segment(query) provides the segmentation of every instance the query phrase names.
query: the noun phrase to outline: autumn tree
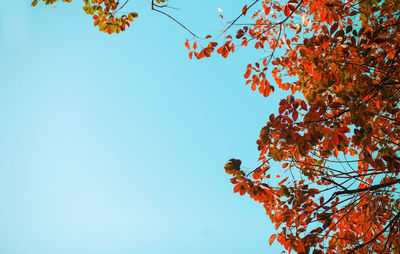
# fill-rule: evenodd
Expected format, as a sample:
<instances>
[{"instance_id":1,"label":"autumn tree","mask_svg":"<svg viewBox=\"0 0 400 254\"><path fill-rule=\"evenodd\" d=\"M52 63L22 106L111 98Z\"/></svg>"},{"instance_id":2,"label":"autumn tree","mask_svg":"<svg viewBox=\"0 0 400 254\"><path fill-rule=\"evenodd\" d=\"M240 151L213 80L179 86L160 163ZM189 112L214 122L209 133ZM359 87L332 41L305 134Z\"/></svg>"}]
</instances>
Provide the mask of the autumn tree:
<instances>
[{"instance_id":1,"label":"autumn tree","mask_svg":"<svg viewBox=\"0 0 400 254\"><path fill-rule=\"evenodd\" d=\"M274 223L278 233L271 236L270 244L276 239L289 251L301 253L400 253L400 203L398 189L400 185L400 110L399 106L400 88L400 0L364 0L360 1L324 0L315 1L309 0L269 1L253 1L255 12L251 17L253 21L238 30L234 39L228 35L225 44L216 51L224 57L233 52L236 45L252 46L259 50L264 59L248 65L244 76L252 90L257 90L266 97L277 87L292 94L281 100L278 107L279 114L269 116L266 126L262 128L257 142L260 156L261 165L248 173L240 168L241 160L232 159L225 165L226 173L233 175L234 192L249 196L256 201L262 203L270 220ZM210 46L195 53L198 58L208 57L215 47ZM244 6L241 17L250 11L250 7ZM273 176L282 178L279 183L274 185ZM279 162L275 168L270 166L271 161ZM227 26L234 26L236 20Z\"/></svg>"},{"instance_id":2,"label":"autumn tree","mask_svg":"<svg viewBox=\"0 0 400 254\"><path fill-rule=\"evenodd\" d=\"M246 84L267 98L277 88L289 94L277 106L278 114L271 114L261 131L257 143L260 154L261 165L248 172L242 169L240 160L231 158L225 166L226 173L231 174L235 192L245 195L262 204L277 231L269 240L270 245L275 239L290 252L309 253L400 253L400 176L400 109L398 103L400 99L400 0L254 0L244 7L235 19L226 23L226 28L222 33L225 39L217 42L210 35L201 40L196 36L185 44L190 51L189 58L204 58L216 53L226 58L238 47L251 47L259 52L261 60L248 64L244 74ZM94 25L104 32L111 33L123 31L138 14L118 15L118 11L125 6L116 0L84 0L84 10L94 18ZM162 0L151 1L152 8L163 8ZM48 5L58 0L41 0Z\"/></svg>"}]
</instances>

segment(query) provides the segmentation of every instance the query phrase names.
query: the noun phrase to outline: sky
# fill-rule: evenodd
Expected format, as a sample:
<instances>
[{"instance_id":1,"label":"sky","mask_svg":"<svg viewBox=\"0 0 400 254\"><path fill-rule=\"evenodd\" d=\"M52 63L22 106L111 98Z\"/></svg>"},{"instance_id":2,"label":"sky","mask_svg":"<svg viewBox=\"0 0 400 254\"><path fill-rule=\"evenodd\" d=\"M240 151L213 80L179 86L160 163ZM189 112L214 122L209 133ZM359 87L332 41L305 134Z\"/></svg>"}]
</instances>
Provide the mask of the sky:
<instances>
[{"instance_id":1,"label":"sky","mask_svg":"<svg viewBox=\"0 0 400 254\"><path fill-rule=\"evenodd\" d=\"M71 4L61 3L51 6L30 7L30 1L0 0L0 189L0 254L133 254L280 253L283 249L278 244L268 245L269 236L275 232L261 204L235 193L223 166L231 158L241 158L243 167L252 168L259 166L256 140L270 113L275 112L279 94L266 99L243 84L243 75L247 64L257 60L257 54L242 48L226 60L216 56L210 59L190 60L184 44L186 38L193 40L187 32L166 17L149 10L149 1L132 1L126 6L126 11L138 11L139 17L128 30L118 35L109 35L99 32L92 24L93 20L82 11L82 1L74 0ZM171 0L170 4L180 10L167 10L197 34L217 34L223 30L223 24L218 20L218 8L222 8L225 17L234 17L245 1L239 0L203 1L199 4L181 0Z\"/></svg>"}]
</instances>

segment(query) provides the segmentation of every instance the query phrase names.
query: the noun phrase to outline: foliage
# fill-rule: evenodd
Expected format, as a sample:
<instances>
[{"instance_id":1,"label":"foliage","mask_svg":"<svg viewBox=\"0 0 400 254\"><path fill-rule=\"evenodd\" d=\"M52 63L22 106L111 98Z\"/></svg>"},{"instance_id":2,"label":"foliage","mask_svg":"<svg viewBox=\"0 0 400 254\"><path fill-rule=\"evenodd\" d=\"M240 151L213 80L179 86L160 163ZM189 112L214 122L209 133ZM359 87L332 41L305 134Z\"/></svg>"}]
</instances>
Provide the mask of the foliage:
<instances>
[{"instance_id":1,"label":"foliage","mask_svg":"<svg viewBox=\"0 0 400 254\"><path fill-rule=\"evenodd\" d=\"M226 173L233 175L234 191L243 195L247 193L252 199L263 204L267 214L279 232L270 237L270 245L276 238L287 250L302 253L400 253L400 203L398 190L400 182L400 109L398 104L400 96L400 0L374 1L310 0L266 1L260 1L260 7L252 17L254 21L238 30L235 39L228 35L225 44L216 51L224 57L233 52L235 41L244 46L253 45L264 57L261 61L248 65L244 76L251 88L267 97L274 89L273 82L281 89L292 94L279 102L279 115L271 114L257 141L262 165L247 174L231 159L225 167ZM267 183L276 171L286 176L274 187ZM194 54L199 58L208 57L215 48L211 45ZM281 169L270 169L270 161L277 161ZM273 80L266 79L271 64ZM242 12L242 17L248 10L246 5Z\"/></svg>"},{"instance_id":2,"label":"foliage","mask_svg":"<svg viewBox=\"0 0 400 254\"><path fill-rule=\"evenodd\" d=\"M110 34L119 33L129 27L131 22L139 16L136 12L132 12L118 16L118 12L122 9L129 0L128 0L121 6L119 0L83 0L84 4L83 9L88 15L92 15L94 22L94 26L98 27L99 31ZM59 0L42 0L46 5L53 4ZM34 0L31 5L35 7L38 3L38 0ZM164 2L168 0L156 0L157 3ZM72 0L61 0L64 2L72 2Z\"/></svg>"}]
</instances>

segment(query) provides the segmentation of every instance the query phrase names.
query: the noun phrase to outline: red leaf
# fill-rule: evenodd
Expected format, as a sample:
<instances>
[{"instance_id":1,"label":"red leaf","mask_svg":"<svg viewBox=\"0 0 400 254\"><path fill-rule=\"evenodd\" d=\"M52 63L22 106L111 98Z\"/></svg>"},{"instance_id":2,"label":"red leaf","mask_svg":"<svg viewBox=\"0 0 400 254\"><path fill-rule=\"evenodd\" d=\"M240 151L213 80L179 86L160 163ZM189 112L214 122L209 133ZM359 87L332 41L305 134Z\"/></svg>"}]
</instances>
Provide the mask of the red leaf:
<instances>
[{"instance_id":1,"label":"red leaf","mask_svg":"<svg viewBox=\"0 0 400 254\"><path fill-rule=\"evenodd\" d=\"M278 186L284 183L288 178L289 177L286 177L278 183Z\"/></svg>"},{"instance_id":2,"label":"red leaf","mask_svg":"<svg viewBox=\"0 0 400 254\"><path fill-rule=\"evenodd\" d=\"M247 5L245 5L242 10L243 15L246 15L247 11L248 10Z\"/></svg>"},{"instance_id":3,"label":"red leaf","mask_svg":"<svg viewBox=\"0 0 400 254\"><path fill-rule=\"evenodd\" d=\"M235 185L235 186L233 190L235 193L240 191L240 188L241 186L242 185L239 184Z\"/></svg>"},{"instance_id":4,"label":"red leaf","mask_svg":"<svg viewBox=\"0 0 400 254\"><path fill-rule=\"evenodd\" d=\"M267 16L270 12L270 9L272 8L268 7L264 9L265 16L266 14Z\"/></svg>"},{"instance_id":5,"label":"red leaf","mask_svg":"<svg viewBox=\"0 0 400 254\"><path fill-rule=\"evenodd\" d=\"M269 240L269 245L271 246L274 241L277 237L277 236L278 235L275 234L271 235L271 236Z\"/></svg>"},{"instance_id":6,"label":"red leaf","mask_svg":"<svg viewBox=\"0 0 400 254\"><path fill-rule=\"evenodd\" d=\"M189 51L190 49L190 45L188 40L186 40L185 45L186 46Z\"/></svg>"},{"instance_id":7,"label":"red leaf","mask_svg":"<svg viewBox=\"0 0 400 254\"><path fill-rule=\"evenodd\" d=\"M266 97L268 97L271 91L270 87L266 87L264 90L263 96Z\"/></svg>"},{"instance_id":8,"label":"red leaf","mask_svg":"<svg viewBox=\"0 0 400 254\"><path fill-rule=\"evenodd\" d=\"M206 57L210 57L211 56L211 52L208 50L207 49L207 48L203 50L204 54Z\"/></svg>"},{"instance_id":9,"label":"red leaf","mask_svg":"<svg viewBox=\"0 0 400 254\"><path fill-rule=\"evenodd\" d=\"M289 17L291 13L290 10L289 6L287 4L284 8L284 13L286 17Z\"/></svg>"},{"instance_id":10,"label":"red leaf","mask_svg":"<svg viewBox=\"0 0 400 254\"><path fill-rule=\"evenodd\" d=\"M294 112L293 110L292 116L294 121L297 121L298 117L298 112L296 109Z\"/></svg>"},{"instance_id":11,"label":"red leaf","mask_svg":"<svg viewBox=\"0 0 400 254\"><path fill-rule=\"evenodd\" d=\"M307 106L306 102L302 100L300 104L302 109L307 110Z\"/></svg>"},{"instance_id":12,"label":"red leaf","mask_svg":"<svg viewBox=\"0 0 400 254\"><path fill-rule=\"evenodd\" d=\"M244 76L245 79L248 79L250 77L251 73L251 68L248 68L245 73Z\"/></svg>"}]
</instances>

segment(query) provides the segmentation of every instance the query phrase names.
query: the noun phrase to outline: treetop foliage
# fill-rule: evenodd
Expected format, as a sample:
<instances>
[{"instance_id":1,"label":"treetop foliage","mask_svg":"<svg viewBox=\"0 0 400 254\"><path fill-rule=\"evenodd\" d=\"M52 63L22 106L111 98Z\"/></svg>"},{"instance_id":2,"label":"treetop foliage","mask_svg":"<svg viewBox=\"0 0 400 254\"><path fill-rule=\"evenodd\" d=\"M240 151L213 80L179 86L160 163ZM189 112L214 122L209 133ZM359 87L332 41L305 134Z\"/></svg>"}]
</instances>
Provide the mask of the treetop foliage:
<instances>
[{"instance_id":1,"label":"treetop foliage","mask_svg":"<svg viewBox=\"0 0 400 254\"><path fill-rule=\"evenodd\" d=\"M94 22L94 26L97 26L100 31L111 34L115 33L119 33L129 27L131 22L139 16L136 12L130 12L129 14L125 14L119 15L119 11L123 8L128 1L127 1L122 6L118 0L83 0L84 4L83 9L88 15L92 15ZM60 0L42 0L46 5L53 4ZM31 5L34 6L38 5L38 0L34 0ZM156 0L157 3L164 2L167 0ZM72 2L72 0L61 0L64 2Z\"/></svg>"},{"instance_id":2,"label":"treetop foliage","mask_svg":"<svg viewBox=\"0 0 400 254\"><path fill-rule=\"evenodd\" d=\"M286 2L278 1L257 1L262 5L252 16L254 22L239 29L235 39L228 37L222 49L216 51L224 57L233 52L235 45L253 46L264 56L261 61L248 65L244 77L252 88L267 97L276 87L293 93L279 102L279 114L269 116L266 126L262 128L257 142L262 164L247 175L240 167L233 167L230 161L226 166L226 173L233 175L234 191L243 195L247 193L252 199L263 204L267 214L279 232L271 236L270 244L276 239L289 251L301 253L400 253L400 203L398 190L400 166L400 109L398 104L400 96L400 19L400 2L395 0L379 1L331 1L291 0ZM197 58L207 57L214 48L208 47L195 54ZM283 179L275 187L268 183L273 175ZM277 168L271 168L270 161L281 162ZM273 81L268 78L268 71L273 75ZM249 11L245 5L242 15Z\"/></svg>"}]
</instances>

